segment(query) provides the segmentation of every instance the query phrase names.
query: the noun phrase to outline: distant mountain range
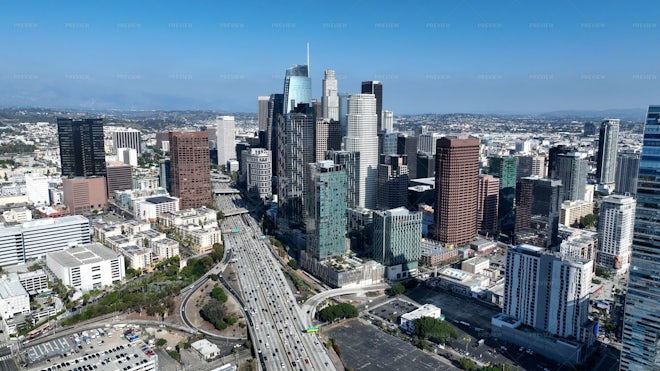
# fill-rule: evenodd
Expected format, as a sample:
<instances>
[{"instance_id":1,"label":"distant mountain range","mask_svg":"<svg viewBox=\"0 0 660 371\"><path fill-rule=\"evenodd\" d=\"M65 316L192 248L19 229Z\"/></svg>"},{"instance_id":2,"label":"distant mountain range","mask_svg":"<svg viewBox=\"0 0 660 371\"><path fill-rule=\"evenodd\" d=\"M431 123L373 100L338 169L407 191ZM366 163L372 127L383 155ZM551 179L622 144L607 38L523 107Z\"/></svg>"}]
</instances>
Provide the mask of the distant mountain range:
<instances>
[{"instance_id":1,"label":"distant mountain range","mask_svg":"<svg viewBox=\"0 0 660 371\"><path fill-rule=\"evenodd\" d=\"M599 121L607 118L620 119L623 121L643 121L647 110L646 108L630 108L626 109L589 110L562 110L543 113L535 115L533 116L540 117L558 119L570 119L583 121L590 120Z\"/></svg>"}]
</instances>

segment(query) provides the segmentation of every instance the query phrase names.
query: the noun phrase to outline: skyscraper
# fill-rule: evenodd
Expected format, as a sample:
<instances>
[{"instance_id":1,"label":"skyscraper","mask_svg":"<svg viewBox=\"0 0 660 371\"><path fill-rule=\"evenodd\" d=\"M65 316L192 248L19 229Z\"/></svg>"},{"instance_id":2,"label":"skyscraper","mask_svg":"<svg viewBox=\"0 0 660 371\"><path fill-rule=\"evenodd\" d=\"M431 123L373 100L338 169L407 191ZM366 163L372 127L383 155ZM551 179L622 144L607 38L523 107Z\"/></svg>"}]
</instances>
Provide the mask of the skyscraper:
<instances>
[{"instance_id":1,"label":"skyscraper","mask_svg":"<svg viewBox=\"0 0 660 371\"><path fill-rule=\"evenodd\" d=\"M385 130L379 132L378 135L379 154L389 155L398 154L397 150L398 148L398 137L399 133Z\"/></svg>"},{"instance_id":2,"label":"skyscraper","mask_svg":"<svg viewBox=\"0 0 660 371\"><path fill-rule=\"evenodd\" d=\"M515 231L515 237L516 243L530 243L538 246L549 247L558 243L558 230L561 205L562 186L561 181L544 178L534 177L526 177L521 179L518 185L516 198Z\"/></svg>"},{"instance_id":3,"label":"skyscraper","mask_svg":"<svg viewBox=\"0 0 660 371\"><path fill-rule=\"evenodd\" d=\"M130 128L126 128L126 129L114 131L112 134L113 144L113 148L116 150L120 148L131 148L135 150L138 155L142 153L142 149L141 134L138 130Z\"/></svg>"},{"instance_id":4,"label":"skyscraper","mask_svg":"<svg viewBox=\"0 0 660 371\"><path fill-rule=\"evenodd\" d=\"M582 154L575 152L569 152L571 153L559 154L557 155L556 160L557 165L556 168L557 179L562 180L563 192L562 202L566 200L585 200L587 175L589 168L587 161Z\"/></svg>"},{"instance_id":5,"label":"skyscraper","mask_svg":"<svg viewBox=\"0 0 660 371\"><path fill-rule=\"evenodd\" d=\"M397 153L401 155L407 155L408 159L409 173L410 179L417 179L417 159L418 137L409 136L407 135L400 134L397 138Z\"/></svg>"},{"instance_id":6,"label":"skyscraper","mask_svg":"<svg viewBox=\"0 0 660 371\"><path fill-rule=\"evenodd\" d=\"M106 176L106 167L104 147L103 119L76 119L58 118L57 120L62 176L66 177L71 176Z\"/></svg>"},{"instance_id":7,"label":"skyscraper","mask_svg":"<svg viewBox=\"0 0 660 371\"><path fill-rule=\"evenodd\" d=\"M442 136L437 133L423 133L418 138L418 146L417 150L420 152L435 154L436 148L436 144L437 140Z\"/></svg>"},{"instance_id":8,"label":"skyscraper","mask_svg":"<svg viewBox=\"0 0 660 371\"><path fill-rule=\"evenodd\" d=\"M507 157L489 157L490 174L500 179L500 184L498 216L498 229L509 236L513 231L515 226L515 220L514 203L516 192L517 164L519 157L505 156Z\"/></svg>"},{"instance_id":9,"label":"skyscraper","mask_svg":"<svg viewBox=\"0 0 660 371\"><path fill-rule=\"evenodd\" d=\"M393 112L388 110L383 110L382 113L382 130L393 131L394 131L393 127L394 123L394 119Z\"/></svg>"},{"instance_id":10,"label":"skyscraper","mask_svg":"<svg viewBox=\"0 0 660 371\"><path fill-rule=\"evenodd\" d=\"M341 134L341 127L339 121L325 118L323 119L317 119L316 126L316 161L321 161L325 160L325 153L329 150L341 150L341 143L342 139Z\"/></svg>"},{"instance_id":11,"label":"skyscraper","mask_svg":"<svg viewBox=\"0 0 660 371\"><path fill-rule=\"evenodd\" d=\"M283 104L283 114L289 113L292 110L299 104L305 104L312 105L312 85L311 78L309 78L308 67L307 65L294 65L286 70L284 85Z\"/></svg>"},{"instance_id":12,"label":"skyscraper","mask_svg":"<svg viewBox=\"0 0 660 371\"><path fill-rule=\"evenodd\" d=\"M628 195L636 197L638 175L640 160L640 153L630 150L625 150L618 154L617 163L616 176L615 191L617 194Z\"/></svg>"},{"instance_id":13,"label":"skyscraper","mask_svg":"<svg viewBox=\"0 0 660 371\"><path fill-rule=\"evenodd\" d=\"M383 211L374 211L373 216L373 243L371 255L373 259L388 267L386 273L390 279L400 279L408 277L416 271L421 254L422 212L411 212L404 207Z\"/></svg>"},{"instance_id":14,"label":"skyscraper","mask_svg":"<svg viewBox=\"0 0 660 371\"><path fill-rule=\"evenodd\" d=\"M245 164L246 182L247 190L262 199L270 198L272 194L272 156L269 150L261 148L251 148L243 151L242 160Z\"/></svg>"},{"instance_id":15,"label":"skyscraper","mask_svg":"<svg viewBox=\"0 0 660 371\"><path fill-rule=\"evenodd\" d=\"M556 146L549 149L548 164L548 177L552 179L558 179L557 166L557 156L561 154L567 154L576 150L570 146L561 144Z\"/></svg>"},{"instance_id":16,"label":"skyscraper","mask_svg":"<svg viewBox=\"0 0 660 371\"><path fill-rule=\"evenodd\" d=\"M331 69L326 69L324 75L323 83L322 106L322 117L339 122L339 100L337 82L335 75L335 71Z\"/></svg>"},{"instance_id":17,"label":"skyscraper","mask_svg":"<svg viewBox=\"0 0 660 371\"><path fill-rule=\"evenodd\" d=\"M660 135L660 105L649 107L646 120L637 191L637 201L631 261L625 308L620 370L645 370L658 369L660 365L660 326L660 275L660 145L657 139Z\"/></svg>"},{"instance_id":18,"label":"skyscraper","mask_svg":"<svg viewBox=\"0 0 660 371\"><path fill-rule=\"evenodd\" d=\"M227 161L237 158L235 143L235 121L234 116L218 116L215 123L216 125L218 160L218 165L226 165ZM207 148L207 157L208 155L208 146Z\"/></svg>"},{"instance_id":19,"label":"skyscraper","mask_svg":"<svg viewBox=\"0 0 660 371\"><path fill-rule=\"evenodd\" d=\"M273 176L277 176L277 172L278 156L279 152L277 148L278 125L283 114L283 106L284 98L283 94L271 94L268 103L268 123L266 144L267 144L266 148L271 151L272 159Z\"/></svg>"},{"instance_id":20,"label":"skyscraper","mask_svg":"<svg viewBox=\"0 0 660 371\"><path fill-rule=\"evenodd\" d=\"M407 159L407 155L380 155L381 159L378 168L378 184L377 207L382 210L390 209L407 206L408 202L407 191L409 181Z\"/></svg>"},{"instance_id":21,"label":"skyscraper","mask_svg":"<svg viewBox=\"0 0 660 371\"><path fill-rule=\"evenodd\" d=\"M327 160L309 164L307 187L305 206L305 223L307 235L307 252L317 259L321 260L333 256L343 256L346 252L346 228L347 224L346 207L346 173L342 165L335 164L331 160Z\"/></svg>"},{"instance_id":22,"label":"skyscraper","mask_svg":"<svg viewBox=\"0 0 660 371\"><path fill-rule=\"evenodd\" d=\"M476 202L478 193L479 139L472 137L461 139L454 137L444 137L437 140L435 183L436 198L435 215L435 234L438 241L448 244L462 244L472 241L476 236L477 230L476 226L477 216Z\"/></svg>"},{"instance_id":23,"label":"skyscraper","mask_svg":"<svg viewBox=\"0 0 660 371\"><path fill-rule=\"evenodd\" d=\"M170 132L169 136L170 148L170 166L172 195L180 199L180 209L197 208L208 205L213 202L211 190L210 171L210 162L208 142L208 132L204 131L197 132Z\"/></svg>"},{"instance_id":24,"label":"skyscraper","mask_svg":"<svg viewBox=\"0 0 660 371\"><path fill-rule=\"evenodd\" d=\"M372 209L376 209L377 190L378 145L377 128L376 100L373 94L355 94L350 96L348 103L347 126L347 134L344 140L344 150L360 153L359 192L358 206L365 208Z\"/></svg>"},{"instance_id":25,"label":"skyscraper","mask_svg":"<svg viewBox=\"0 0 660 371\"><path fill-rule=\"evenodd\" d=\"M306 180L305 173L308 169L308 164L315 162L316 156L314 131L316 122L314 109L307 104L299 104L294 110L285 115L278 125L278 161L277 182L279 202L278 215L278 222L282 228L289 228L302 227L304 223L304 210L303 201Z\"/></svg>"},{"instance_id":26,"label":"skyscraper","mask_svg":"<svg viewBox=\"0 0 660 371\"><path fill-rule=\"evenodd\" d=\"M382 122L382 110L383 88L383 84L379 81L363 81L361 85L361 94L374 94L376 101L377 127L377 131L380 131L384 129Z\"/></svg>"},{"instance_id":27,"label":"skyscraper","mask_svg":"<svg viewBox=\"0 0 660 371\"><path fill-rule=\"evenodd\" d=\"M268 103L269 105L270 96L258 96L258 130L261 131L266 132L268 128L268 114L269 110Z\"/></svg>"},{"instance_id":28,"label":"skyscraper","mask_svg":"<svg viewBox=\"0 0 660 371\"><path fill-rule=\"evenodd\" d=\"M347 135L348 125L348 99L351 94L344 92L338 94L339 104L339 121L340 121L342 137L344 137Z\"/></svg>"},{"instance_id":29,"label":"skyscraper","mask_svg":"<svg viewBox=\"0 0 660 371\"><path fill-rule=\"evenodd\" d=\"M335 164L339 164L343 166L346 172L347 183L346 186L347 191L346 194L346 203L348 208L357 208L359 201L360 157L360 152L340 151L328 151L326 154L326 160L332 160Z\"/></svg>"},{"instance_id":30,"label":"skyscraper","mask_svg":"<svg viewBox=\"0 0 660 371\"><path fill-rule=\"evenodd\" d=\"M500 191L500 179L496 178L491 175L480 175L479 179L477 205L477 228L480 233L493 235L497 231L498 225L498 207Z\"/></svg>"},{"instance_id":31,"label":"skyscraper","mask_svg":"<svg viewBox=\"0 0 660 371\"><path fill-rule=\"evenodd\" d=\"M617 152L619 129L619 119L607 119L602 122L599 134L599 144L597 158L597 163L596 176L599 183L604 185L613 186L615 182L615 175Z\"/></svg>"},{"instance_id":32,"label":"skyscraper","mask_svg":"<svg viewBox=\"0 0 660 371\"><path fill-rule=\"evenodd\" d=\"M107 197L110 199L115 196L114 192L133 189L133 184L132 169L131 165L127 165L122 162L109 162L107 166L107 173L106 177L107 183Z\"/></svg>"},{"instance_id":33,"label":"skyscraper","mask_svg":"<svg viewBox=\"0 0 660 371\"><path fill-rule=\"evenodd\" d=\"M628 270L630 258L633 235L635 208L635 200L631 197L617 195L614 195L603 198L600 208L598 224L598 230L599 242L597 258L598 264L617 273L623 273Z\"/></svg>"}]
</instances>

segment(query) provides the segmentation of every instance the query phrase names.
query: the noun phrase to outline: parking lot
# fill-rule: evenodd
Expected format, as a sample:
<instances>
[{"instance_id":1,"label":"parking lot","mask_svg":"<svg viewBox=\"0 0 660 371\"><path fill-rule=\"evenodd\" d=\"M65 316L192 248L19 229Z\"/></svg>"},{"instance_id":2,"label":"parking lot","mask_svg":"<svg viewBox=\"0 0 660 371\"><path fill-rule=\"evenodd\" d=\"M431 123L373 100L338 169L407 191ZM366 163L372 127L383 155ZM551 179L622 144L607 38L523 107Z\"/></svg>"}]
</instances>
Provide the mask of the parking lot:
<instances>
[{"instance_id":1,"label":"parking lot","mask_svg":"<svg viewBox=\"0 0 660 371\"><path fill-rule=\"evenodd\" d=\"M399 318L401 315L417 309L418 306L409 302L402 300L398 299L394 299L383 304L379 305L368 311L368 313L374 316L380 317L382 320L398 326L399 322Z\"/></svg>"},{"instance_id":2,"label":"parking lot","mask_svg":"<svg viewBox=\"0 0 660 371\"><path fill-rule=\"evenodd\" d=\"M425 353L421 351L409 343L392 336L386 334L372 326L366 325L357 320L344 322L326 331L327 335L336 339L341 353L341 357L347 368L359 370L458 370L448 360Z\"/></svg>"}]
</instances>

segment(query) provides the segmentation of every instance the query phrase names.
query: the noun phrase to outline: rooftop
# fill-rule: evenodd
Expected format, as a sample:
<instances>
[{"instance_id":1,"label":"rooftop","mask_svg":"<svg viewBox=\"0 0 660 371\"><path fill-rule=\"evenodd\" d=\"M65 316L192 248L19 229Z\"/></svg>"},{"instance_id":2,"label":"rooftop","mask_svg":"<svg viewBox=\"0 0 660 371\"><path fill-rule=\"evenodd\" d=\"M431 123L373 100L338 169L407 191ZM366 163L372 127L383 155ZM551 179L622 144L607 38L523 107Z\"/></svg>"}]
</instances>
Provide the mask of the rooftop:
<instances>
[{"instance_id":1,"label":"rooftop","mask_svg":"<svg viewBox=\"0 0 660 371\"><path fill-rule=\"evenodd\" d=\"M22 296L28 295L28 293L19 281L11 281L7 279L2 279L0 282L0 299L8 299L13 297Z\"/></svg>"},{"instance_id":2,"label":"rooftop","mask_svg":"<svg viewBox=\"0 0 660 371\"><path fill-rule=\"evenodd\" d=\"M158 196L154 197L146 198L145 201L146 201L153 204L158 204L174 202L178 201L173 198L165 196Z\"/></svg>"},{"instance_id":3,"label":"rooftop","mask_svg":"<svg viewBox=\"0 0 660 371\"><path fill-rule=\"evenodd\" d=\"M50 253L49 252L48 257L64 267L76 267L82 265L92 264L108 260L117 258L119 254L99 243L91 243L61 251Z\"/></svg>"}]
</instances>

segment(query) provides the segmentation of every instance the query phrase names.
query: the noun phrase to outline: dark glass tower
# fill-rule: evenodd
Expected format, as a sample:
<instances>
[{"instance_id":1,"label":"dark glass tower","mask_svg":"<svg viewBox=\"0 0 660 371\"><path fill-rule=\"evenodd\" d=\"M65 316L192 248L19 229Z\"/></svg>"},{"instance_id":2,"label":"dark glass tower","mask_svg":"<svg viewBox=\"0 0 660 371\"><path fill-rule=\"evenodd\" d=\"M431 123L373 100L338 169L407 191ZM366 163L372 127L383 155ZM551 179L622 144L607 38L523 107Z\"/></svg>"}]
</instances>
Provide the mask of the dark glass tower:
<instances>
[{"instance_id":1,"label":"dark glass tower","mask_svg":"<svg viewBox=\"0 0 660 371\"><path fill-rule=\"evenodd\" d=\"M376 112L378 117L377 128L378 133L383 130L382 117L382 108L383 86L380 81L363 81L361 85L361 94L374 94L376 99Z\"/></svg>"},{"instance_id":2,"label":"dark glass tower","mask_svg":"<svg viewBox=\"0 0 660 371\"><path fill-rule=\"evenodd\" d=\"M105 176L107 172L106 167L104 145L103 118L91 119L77 119L57 118L62 176Z\"/></svg>"},{"instance_id":3,"label":"dark glass tower","mask_svg":"<svg viewBox=\"0 0 660 371\"><path fill-rule=\"evenodd\" d=\"M278 151L277 146L277 141L278 125L280 118L283 114L283 110L284 94L271 94L268 103L267 131L266 148L271 151L273 168L272 166L272 176L277 176ZM277 193L275 188L273 193Z\"/></svg>"}]
</instances>

